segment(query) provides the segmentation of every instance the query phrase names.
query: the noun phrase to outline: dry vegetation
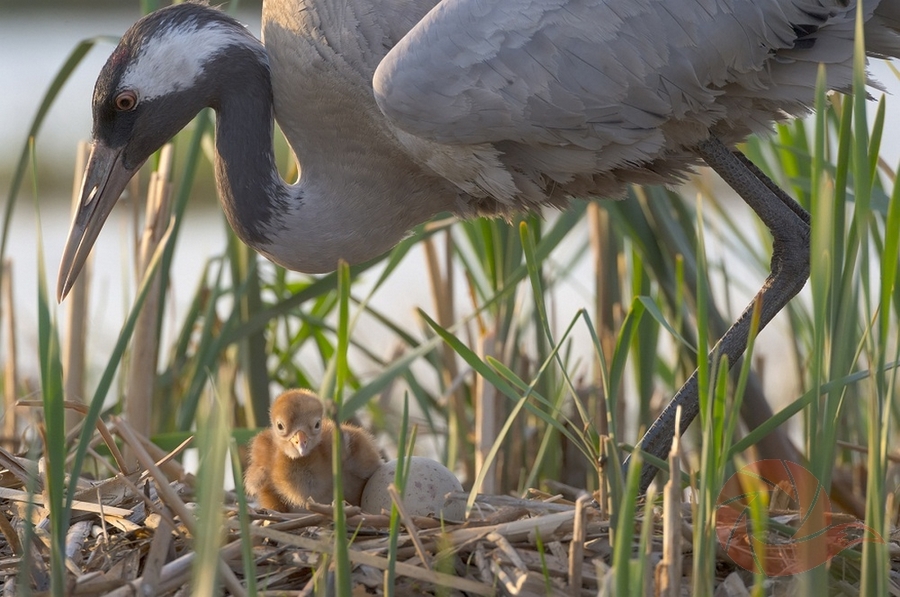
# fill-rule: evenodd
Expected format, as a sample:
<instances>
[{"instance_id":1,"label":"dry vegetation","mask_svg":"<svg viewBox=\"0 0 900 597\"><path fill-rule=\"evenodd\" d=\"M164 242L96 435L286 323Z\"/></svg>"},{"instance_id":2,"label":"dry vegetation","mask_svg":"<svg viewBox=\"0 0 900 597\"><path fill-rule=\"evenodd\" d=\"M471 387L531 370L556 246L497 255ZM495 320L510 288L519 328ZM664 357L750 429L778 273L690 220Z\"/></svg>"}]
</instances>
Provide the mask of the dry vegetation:
<instances>
[{"instance_id":1,"label":"dry vegetation","mask_svg":"<svg viewBox=\"0 0 900 597\"><path fill-rule=\"evenodd\" d=\"M436 595L616 595L610 520L586 493L572 501L571 487L553 495L532 489L525 498L479 495L466 522L405 515L402 500L398 502L401 529L397 537L396 559L389 558L391 513L368 514L348 505L344 510L350 543L353 594ZM115 462L125 465L113 437L140 461L136 472L112 474L101 481L80 479L66 538L66 594L87 596L192 595L197 556L193 545L197 528L196 477L186 472L175 457L187 444L167 455L121 419L113 416L109 426L101 423L94 443L112 449ZM225 494L218 572L227 595L333 595L334 509L329 505L311 505L309 511L289 514L256 510L229 492ZM40 463L0 451L3 469L0 561L3 595L21 595L29 587L39 595L50 589L50 550L46 528L50 512L43 507ZM637 543L629 542L634 557L642 561L648 589L655 595L691 595L692 522L691 505L682 501L683 493L670 483L649 514L642 502L633 521L634 533L650 532L639 557ZM720 547L716 567L716 596L748 596L754 575L733 562ZM829 594L858 594L859 552L849 551L830 561ZM801 576L779 575L766 580L766 595L804 595ZM785 493L771 504L773 515L796 529L805 513L783 509L797 504ZM790 565L785 549L792 541L782 533L769 532L769 560ZM895 537L886 537L892 557L891 583L900 577L900 546ZM450 494L448 500L467 500L468 493ZM389 568L397 575L386 593ZM900 594L897 584L892 584L891 594ZM252 549L252 566L244 560ZM248 583L248 569L255 577Z\"/></svg>"}]
</instances>

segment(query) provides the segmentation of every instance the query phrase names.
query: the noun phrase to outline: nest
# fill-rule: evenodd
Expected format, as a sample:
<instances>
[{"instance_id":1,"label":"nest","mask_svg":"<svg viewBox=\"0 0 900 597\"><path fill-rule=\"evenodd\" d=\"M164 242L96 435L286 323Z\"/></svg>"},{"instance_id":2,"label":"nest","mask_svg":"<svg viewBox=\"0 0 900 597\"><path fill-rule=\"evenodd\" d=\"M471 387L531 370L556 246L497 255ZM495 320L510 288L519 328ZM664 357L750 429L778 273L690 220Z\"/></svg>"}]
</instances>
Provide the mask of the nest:
<instances>
[{"instance_id":1,"label":"nest","mask_svg":"<svg viewBox=\"0 0 900 597\"><path fill-rule=\"evenodd\" d=\"M575 500L531 490L526 500L507 496L477 496L466 522L407 515L401 499L398 504L400 527L391 561L390 513L370 514L348 505L343 508L349 544L348 553L354 595L384 594L390 568L394 569L389 592L395 595L615 595L609 521L586 494ZM67 595L191 595L197 590L193 567L198 555L194 545L197 523L194 480L173 457L138 435L121 419L114 419L112 428L141 464L142 470L128 475L117 474L101 482L80 481L65 546ZM245 596L251 583L258 594L334 594L335 509L330 505L311 504L305 513L275 513L247 507L242 511L234 494L226 493L218 568L219 581L227 594ZM36 479L36 463L0 453L4 468L0 530L6 542L0 545L0 569L5 595L19 595L27 582L37 593L50 590L49 514L39 496L25 491L27 478ZM643 554L632 544L630 558L644 557L647 585L655 587L656 594L690 595L691 545L690 508L671 487L668 507L639 513L634 522L637 537L646 516L654 531ZM753 575L738 567L721 550L717 555L718 595L745 595ZM769 580L771 591L791 590L792 576ZM467 500L468 493L450 494L448 500ZM34 532L26 533L26 516L31 516Z\"/></svg>"}]
</instances>

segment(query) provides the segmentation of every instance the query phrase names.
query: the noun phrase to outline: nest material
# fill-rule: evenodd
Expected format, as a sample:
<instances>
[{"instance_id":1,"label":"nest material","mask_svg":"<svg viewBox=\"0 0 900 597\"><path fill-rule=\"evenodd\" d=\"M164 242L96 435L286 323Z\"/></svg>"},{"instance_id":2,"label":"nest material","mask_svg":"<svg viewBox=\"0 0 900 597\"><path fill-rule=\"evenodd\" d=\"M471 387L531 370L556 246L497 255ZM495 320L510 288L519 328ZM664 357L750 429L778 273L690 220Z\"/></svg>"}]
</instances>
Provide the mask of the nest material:
<instances>
[{"instance_id":1,"label":"nest material","mask_svg":"<svg viewBox=\"0 0 900 597\"><path fill-rule=\"evenodd\" d=\"M610 524L586 495L574 502L532 490L529 500L502 496L477 496L467 522L456 522L408 516L399 501L401 528L397 541L393 595L612 595ZM68 595L190 595L195 553L192 540L197 522L193 508L194 480L173 458L133 432L124 421L115 420L114 429L143 465L140 472L112 477L99 483L80 482L66 545ZM228 494L218 572L227 595L247 595L243 550L250 543L257 594L312 594L333 583L334 509L329 505L312 504L308 512L285 514L247 509L249 535L242 527L235 495ZM0 529L5 540L0 546L0 573L4 595L18 595L24 582L40 593L50 588L48 517L41 498L25 491L25 480L38 478L34 464L3 452L0 457L6 470L2 479ZM648 512L655 530L645 553L647 570L657 594L690 595L690 509L674 491L675 503L664 512ZM390 514L365 514L357 507L345 507L354 595L384 594L390 551ZM744 595L753 578L720 553L717 564L718 595ZM22 574L27 515L34 522L27 575ZM770 590L789 595L793 579L772 579ZM450 500L467 500L468 494L450 494ZM635 520L637 533L644 520Z\"/></svg>"}]
</instances>

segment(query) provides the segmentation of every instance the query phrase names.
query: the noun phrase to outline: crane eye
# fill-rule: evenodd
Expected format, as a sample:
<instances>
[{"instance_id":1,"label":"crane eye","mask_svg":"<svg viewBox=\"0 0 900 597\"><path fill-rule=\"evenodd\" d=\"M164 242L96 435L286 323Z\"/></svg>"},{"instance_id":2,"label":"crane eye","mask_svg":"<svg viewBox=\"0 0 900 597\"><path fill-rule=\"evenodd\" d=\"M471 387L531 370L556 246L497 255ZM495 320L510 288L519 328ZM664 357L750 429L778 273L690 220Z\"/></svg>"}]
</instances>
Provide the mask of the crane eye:
<instances>
[{"instance_id":1,"label":"crane eye","mask_svg":"<svg viewBox=\"0 0 900 597\"><path fill-rule=\"evenodd\" d=\"M314 430L319 430L321 425L321 420L317 420L315 423L314 428Z\"/></svg>"},{"instance_id":2,"label":"crane eye","mask_svg":"<svg viewBox=\"0 0 900 597\"><path fill-rule=\"evenodd\" d=\"M277 421L279 422L276 422L276 427L279 432L283 432L284 430L284 425L281 421Z\"/></svg>"},{"instance_id":3,"label":"crane eye","mask_svg":"<svg viewBox=\"0 0 900 597\"><path fill-rule=\"evenodd\" d=\"M114 103L116 110L121 111L132 111L137 105L137 96L132 90L126 90L119 93L115 98Z\"/></svg>"}]
</instances>

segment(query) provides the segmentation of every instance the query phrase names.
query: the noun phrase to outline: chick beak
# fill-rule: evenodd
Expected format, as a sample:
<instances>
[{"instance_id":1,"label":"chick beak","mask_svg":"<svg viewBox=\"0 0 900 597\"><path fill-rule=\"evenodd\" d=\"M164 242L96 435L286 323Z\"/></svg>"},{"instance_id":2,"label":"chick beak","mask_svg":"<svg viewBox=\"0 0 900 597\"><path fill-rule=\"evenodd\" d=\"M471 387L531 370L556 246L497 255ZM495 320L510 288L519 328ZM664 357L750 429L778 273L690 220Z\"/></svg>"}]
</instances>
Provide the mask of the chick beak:
<instances>
[{"instance_id":1,"label":"chick beak","mask_svg":"<svg viewBox=\"0 0 900 597\"><path fill-rule=\"evenodd\" d=\"M80 198L61 260L57 288L57 297L60 302L66 297L82 269L99 234L107 218L125 187L140 167L128 168L123 161L124 148L112 148L95 139L81 186Z\"/></svg>"},{"instance_id":2,"label":"chick beak","mask_svg":"<svg viewBox=\"0 0 900 597\"><path fill-rule=\"evenodd\" d=\"M301 431L299 431L291 437L290 441L295 447L297 451L300 456L307 456L308 436Z\"/></svg>"}]
</instances>

